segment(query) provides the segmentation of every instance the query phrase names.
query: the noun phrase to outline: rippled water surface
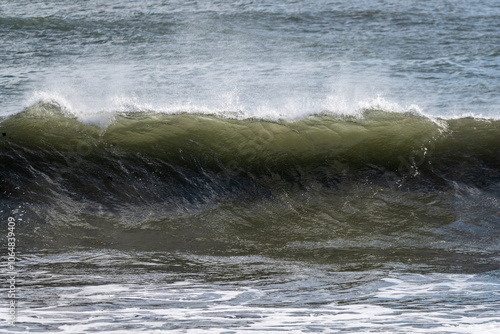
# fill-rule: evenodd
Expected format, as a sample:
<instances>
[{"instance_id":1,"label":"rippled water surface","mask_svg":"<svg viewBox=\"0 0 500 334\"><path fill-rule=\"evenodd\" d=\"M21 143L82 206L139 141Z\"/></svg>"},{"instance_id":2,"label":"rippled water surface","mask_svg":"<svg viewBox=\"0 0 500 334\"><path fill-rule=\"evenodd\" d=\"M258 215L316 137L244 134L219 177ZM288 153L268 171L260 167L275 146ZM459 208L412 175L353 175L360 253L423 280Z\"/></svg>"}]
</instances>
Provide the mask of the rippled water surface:
<instances>
[{"instance_id":1,"label":"rippled water surface","mask_svg":"<svg viewBox=\"0 0 500 334\"><path fill-rule=\"evenodd\" d=\"M415 274L409 267L407 274L392 270L387 264L375 270L339 271L329 265L306 264L299 261L286 261L257 256L200 256L177 253L152 253L82 250L78 252L42 252L24 257L20 266L22 275L19 322L13 332L123 333L128 332L171 332L196 333L201 331L232 333L259 332L324 332L329 333L342 332L365 333L373 332L408 333L496 333L499 325L500 287L497 271L487 274L437 273L432 270L419 270Z\"/></svg>"}]
</instances>

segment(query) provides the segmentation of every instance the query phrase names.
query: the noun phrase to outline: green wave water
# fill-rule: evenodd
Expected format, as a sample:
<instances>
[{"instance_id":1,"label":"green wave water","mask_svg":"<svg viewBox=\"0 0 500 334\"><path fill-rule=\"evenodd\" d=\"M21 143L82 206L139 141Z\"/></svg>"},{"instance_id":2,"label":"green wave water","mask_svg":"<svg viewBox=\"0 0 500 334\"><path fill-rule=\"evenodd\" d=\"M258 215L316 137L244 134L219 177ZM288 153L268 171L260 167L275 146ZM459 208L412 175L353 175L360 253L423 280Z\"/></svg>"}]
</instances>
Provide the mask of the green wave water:
<instances>
[{"instance_id":1,"label":"green wave water","mask_svg":"<svg viewBox=\"0 0 500 334\"><path fill-rule=\"evenodd\" d=\"M185 250L204 253L262 254L322 261L345 258L349 266L376 266L370 258L378 263L408 257L417 262L431 263L448 256L447 265L494 266L486 260L476 265L454 255L458 251L470 255L489 250L490 255L498 253L500 170L500 121L468 118L454 119L432 119L417 113L396 113L373 108L364 110L357 116L340 116L326 113L308 116L297 121L249 119L204 114L140 112L116 113L107 127L85 124L55 103L41 102L1 121L2 143L2 193L7 195L6 203L13 207L21 203L26 216L26 234L34 247L67 247L76 245L154 250Z\"/></svg>"}]
</instances>

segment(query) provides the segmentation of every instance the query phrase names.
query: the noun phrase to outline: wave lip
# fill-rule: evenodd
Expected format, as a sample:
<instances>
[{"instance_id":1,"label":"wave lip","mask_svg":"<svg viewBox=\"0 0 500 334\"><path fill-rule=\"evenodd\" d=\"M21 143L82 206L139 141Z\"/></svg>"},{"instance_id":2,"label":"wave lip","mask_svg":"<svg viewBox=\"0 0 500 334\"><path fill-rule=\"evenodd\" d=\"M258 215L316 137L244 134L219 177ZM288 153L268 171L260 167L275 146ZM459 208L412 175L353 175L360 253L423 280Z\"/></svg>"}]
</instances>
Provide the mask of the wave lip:
<instances>
[{"instance_id":1,"label":"wave lip","mask_svg":"<svg viewBox=\"0 0 500 334\"><path fill-rule=\"evenodd\" d=\"M397 105L380 104L368 106L357 115L342 115L323 112L292 121L278 119L271 121L265 119L238 117L242 114L193 113L184 111L167 113L151 110L140 110L102 113L98 122L83 122L65 100L46 99L35 104L20 113L3 119L0 123L0 128L5 135L4 145L13 144L22 151L30 148L35 155L42 152L49 158L74 153L84 159L98 156L104 159L119 159L119 156L111 158L113 154L136 154L136 159L157 158L169 163L187 166L195 164L208 168L216 169L229 164L237 165L246 170L285 169L300 166L330 166L342 163L357 168L373 166L386 170L398 170L403 165L416 171L426 165L437 168L441 165L483 163L494 167L498 162L497 153L500 147L499 130L500 121L474 118L443 119L426 116L415 107L404 113L397 110Z\"/></svg>"},{"instance_id":2,"label":"wave lip","mask_svg":"<svg viewBox=\"0 0 500 334\"><path fill-rule=\"evenodd\" d=\"M306 163L311 159L321 160L336 159L343 155L348 156L355 152L360 159L363 155L374 158L382 151L392 155L404 153L418 142L429 141L446 131L446 122L435 120L413 111L402 113L380 109L365 109L358 115L342 115L323 112L292 121L281 119L272 120L242 116L242 112L194 112L180 111L167 113L140 109L95 115L97 122L82 122L80 118L64 100L47 99L31 106L21 113L9 117L1 123L10 138L32 144L39 142L48 143L63 150L72 141L78 141L81 146L85 141L87 146L110 145L151 155L164 154L166 158L179 157L178 152L189 152L205 159L226 161L235 159L248 165L268 164L272 166L281 161L293 160Z\"/></svg>"},{"instance_id":3,"label":"wave lip","mask_svg":"<svg viewBox=\"0 0 500 334\"><path fill-rule=\"evenodd\" d=\"M38 109L40 111L49 106L54 105L59 107L59 111L77 117L82 123L99 125L103 127L110 126L109 115L117 115L131 113L148 113L177 114L181 113L211 115L222 118L247 119L256 119L276 122L283 121L295 122L315 115L325 115L333 117L353 116L361 118L366 111L373 110L380 110L390 113L411 113L425 116L431 118L432 116L425 114L419 106L414 104L407 106L402 106L378 96L373 99L354 101L347 101L345 97L334 95L328 96L323 100L316 100L306 97L299 97L283 101L279 106L266 103L254 105L250 108L241 102L238 96L233 93L222 94L209 104L184 102L180 103L172 102L165 104L143 102L134 97L118 96L98 97L94 98L78 96L73 93L67 97L56 91L37 91L26 101L24 112L29 109L33 112Z\"/></svg>"}]
</instances>

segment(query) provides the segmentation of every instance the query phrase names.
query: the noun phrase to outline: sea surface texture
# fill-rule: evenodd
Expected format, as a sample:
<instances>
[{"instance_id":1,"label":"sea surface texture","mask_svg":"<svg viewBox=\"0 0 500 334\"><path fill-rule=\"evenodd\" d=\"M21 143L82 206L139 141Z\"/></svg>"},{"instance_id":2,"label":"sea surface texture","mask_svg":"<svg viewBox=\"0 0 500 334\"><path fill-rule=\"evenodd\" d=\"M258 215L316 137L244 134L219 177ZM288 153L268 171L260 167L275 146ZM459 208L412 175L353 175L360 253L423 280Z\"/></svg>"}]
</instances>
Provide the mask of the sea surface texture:
<instances>
[{"instance_id":1,"label":"sea surface texture","mask_svg":"<svg viewBox=\"0 0 500 334\"><path fill-rule=\"evenodd\" d=\"M201 1L0 0L0 235L2 279L0 298L0 333L500 333L500 4L497 0L415 1L407 0Z\"/></svg>"}]
</instances>

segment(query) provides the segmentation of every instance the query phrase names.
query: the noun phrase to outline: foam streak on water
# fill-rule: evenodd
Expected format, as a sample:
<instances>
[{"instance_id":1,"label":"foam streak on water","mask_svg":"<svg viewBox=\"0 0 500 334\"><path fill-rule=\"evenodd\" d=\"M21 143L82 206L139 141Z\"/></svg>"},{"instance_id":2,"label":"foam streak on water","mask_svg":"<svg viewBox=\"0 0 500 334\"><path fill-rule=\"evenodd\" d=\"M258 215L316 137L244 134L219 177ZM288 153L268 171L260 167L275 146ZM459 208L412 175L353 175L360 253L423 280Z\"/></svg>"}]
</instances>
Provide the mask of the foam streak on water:
<instances>
[{"instance_id":1,"label":"foam streak on water","mask_svg":"<svg viewBox=\"0 0 500 334\"><path fill-rule=\"evenodd\" d=\"M251 333L255 332L276 333L286 332L295 333L367 333L371 332L394 333L494 333L500 329L500 284L490 275L444 274L396 274L386 271L352 272L334 272L327 266L304 266L294 262L278 261L261 257L202 257L180 254L168 256L156 253L119 253L112 251L102 251L98 254L90 252L67 254L48 253L32 255L24 259L22 267L23 280L19 304L18 331L29 332L38 331L72 333L115 333L142 332L195 333L201 330L214 333ZM86 268L87 275L77 277L73 275L78 265Z\"/></svg>"}]
</instances>

